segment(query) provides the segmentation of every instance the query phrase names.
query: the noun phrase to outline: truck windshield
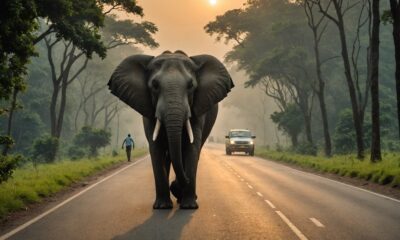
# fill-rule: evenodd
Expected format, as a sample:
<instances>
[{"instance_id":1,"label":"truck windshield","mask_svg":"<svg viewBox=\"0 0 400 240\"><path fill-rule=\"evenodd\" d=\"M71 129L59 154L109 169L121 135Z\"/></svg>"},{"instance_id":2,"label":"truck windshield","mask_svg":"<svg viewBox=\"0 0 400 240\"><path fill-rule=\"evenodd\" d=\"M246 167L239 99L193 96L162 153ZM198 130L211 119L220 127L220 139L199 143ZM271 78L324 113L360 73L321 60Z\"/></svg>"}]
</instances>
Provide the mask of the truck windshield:
<instances>
[{"instance_id":1,"label":"truck windshield","mask_svg":"<svg viewBox=\"0 0 400 240\"><path fill-rule=\"evenodd\" d=\"M234 132L230 132L230 137L251 137L251 133L248 131L232 131Z\"/></svg>"}]
</instances>

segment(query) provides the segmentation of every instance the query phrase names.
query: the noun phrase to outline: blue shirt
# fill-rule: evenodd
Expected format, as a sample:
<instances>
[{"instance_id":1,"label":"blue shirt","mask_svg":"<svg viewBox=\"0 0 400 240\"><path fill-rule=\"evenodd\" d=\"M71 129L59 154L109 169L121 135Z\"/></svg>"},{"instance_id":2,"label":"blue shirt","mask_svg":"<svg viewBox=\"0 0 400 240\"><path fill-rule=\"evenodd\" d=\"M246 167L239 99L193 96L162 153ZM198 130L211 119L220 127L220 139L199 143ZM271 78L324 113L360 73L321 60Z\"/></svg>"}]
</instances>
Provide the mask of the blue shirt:
<instances>
[{"instance_id":1,"label":"blue shirt","mask_svg":"<svg viewBox=\"0 0 400 240\"><path fill-rule=\"evenodd\" d=\"M125 140L125 145L128 146L133 146L134 143L132 138L131 137L127 137Z\"/></svg>"}]
</instances>

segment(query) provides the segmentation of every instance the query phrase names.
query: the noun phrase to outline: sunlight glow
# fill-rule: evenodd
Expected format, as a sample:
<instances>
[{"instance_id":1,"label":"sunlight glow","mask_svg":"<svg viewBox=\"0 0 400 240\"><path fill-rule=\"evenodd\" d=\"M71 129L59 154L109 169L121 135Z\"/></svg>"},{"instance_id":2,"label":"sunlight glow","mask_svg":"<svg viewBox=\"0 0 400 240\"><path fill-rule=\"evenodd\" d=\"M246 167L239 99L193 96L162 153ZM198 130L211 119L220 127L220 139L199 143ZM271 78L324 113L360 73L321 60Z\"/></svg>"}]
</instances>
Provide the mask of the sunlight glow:
<instances>
[{"instance_id":1,"label":"sunlight glow","mask_svg":"<svg viewBox=\"0 0 400 240\"><path fill-rule=\"evenodd\" d=\"M217 4L217 0L209 0L209 3L212 5L216 5Z\"/></svg>"}]
</instances>

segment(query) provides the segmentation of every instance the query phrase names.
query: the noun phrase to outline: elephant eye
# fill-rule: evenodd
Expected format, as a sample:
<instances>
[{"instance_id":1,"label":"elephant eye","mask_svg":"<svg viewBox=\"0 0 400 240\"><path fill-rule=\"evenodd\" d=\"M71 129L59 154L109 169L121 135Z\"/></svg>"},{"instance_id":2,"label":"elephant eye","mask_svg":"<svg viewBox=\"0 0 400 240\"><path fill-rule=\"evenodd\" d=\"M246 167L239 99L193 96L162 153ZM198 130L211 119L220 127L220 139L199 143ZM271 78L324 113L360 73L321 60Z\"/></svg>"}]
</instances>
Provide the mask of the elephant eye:
<instances>
[{"instance_id":1,"label":"elephant eye","mask_svg":"<svg viewBox=\"0 0 400 240\"><path fill-rule=\"evenodd\" d=\"M193 86L193 81L189 81L187 87L188 89L192 89L194 85Z\"/></svg>"},{"instance_id":2,"label":"elephant eye","mask_svg":"<svg viewBox=\"0 0 400 240\"><path fill-rule=\"evenodd\" d=\"M159 82L157 80L153 80L152 83L152 87L154 90L158 90L159 88Z\"/></svg>"}]
</instances>

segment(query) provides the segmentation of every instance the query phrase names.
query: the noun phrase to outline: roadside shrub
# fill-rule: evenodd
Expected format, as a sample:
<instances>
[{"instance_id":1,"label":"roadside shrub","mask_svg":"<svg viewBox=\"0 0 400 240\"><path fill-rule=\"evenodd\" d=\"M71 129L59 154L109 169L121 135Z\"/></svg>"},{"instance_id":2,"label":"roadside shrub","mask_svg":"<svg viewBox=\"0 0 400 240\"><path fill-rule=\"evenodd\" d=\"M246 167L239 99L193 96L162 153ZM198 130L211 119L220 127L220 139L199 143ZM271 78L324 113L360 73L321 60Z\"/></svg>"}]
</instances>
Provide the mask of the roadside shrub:
<instances>
[{"instance_id":1,"label":"roadside shrub","mask_svg":"<svg viewBox=\"0 0 400 240\"><path fill-rule=\"evenodd\" d=\"M115 157L119 155L118 151L114 149L113 148L112 155L114 157Z\"/></svg>"},{"instance_id":2,"label":"roadside shrub","mask_svg":"<svg viewBox=\"0 0 400 240\"><path fill-rule=\"evenodd\" d=\"M55 161L59 145L59 140L56 138L47 135L40 138L33 143L33 151L32 156L35 162L41 162L50 163Z\"/></svg>"},{"instance_id":3,"label":"roadside shrub","mask_svg":"<svg viewBox=\"0 0 400 240\"><path fill-rule=\"evenodd\" d=\"M74 141L74 145L86 148L89 150L89 157L94 157L98 156L98 149L106 146L110 143L111 139L111 133L110 133L105 130L101 129L94 129L88 126L86 126L81 129L81 131L75 136Z\"/></svg>"},{"instance_id":4,"label":"roadside shrub","mask_svg":"<svg viewBox=\"0 0 400 240\"><path fill-rule=\"evenodd\" d=\"M68 156L72 159L70 160L75 160L80 159L87 155L87 153L86 149L75 145L72 145L68 150Z\"/></svg>"},{"instance_id":5,"label":"roadside shrub","mask_svg":"<svg viewBox=\"0 0 400 240\"><path fill-rule=\"evenodd\" d=\"M8 180L12 175L14 171L18 164L18 162L22 160L22 156L20 155L7 155L9 156L0 155L0 183L1 183Z\"/></svg>"},{"instance_id":6,"label":"roadside shrub","mask_svg":"<svg viewBox=\"0 0 400 240\"><path fill-rule=\"evenodd\" d=\"M312 144L308 143L301 143L294 149L296 153L298 153L304 155L311 155L316 156L318 151L316 146Z\"/></svg>"},{"instance_id":7,"label":"roadside shrub","mask_svg":"<svg viewBox=\"0 0 400 240\"><path fill-rule=\"evenodd\" d=\"M353 120L352 110L347 108L340 112L338 122L337 122L333 136L333 141L334 149L335 153L340 154L348 154L356 151L356 135L354 127ZM363 140L365 149L369 148L370 144L371 129L371 125L370 118L366 116L363 128L364 136Z\"/></svg>"}]
</instances>

